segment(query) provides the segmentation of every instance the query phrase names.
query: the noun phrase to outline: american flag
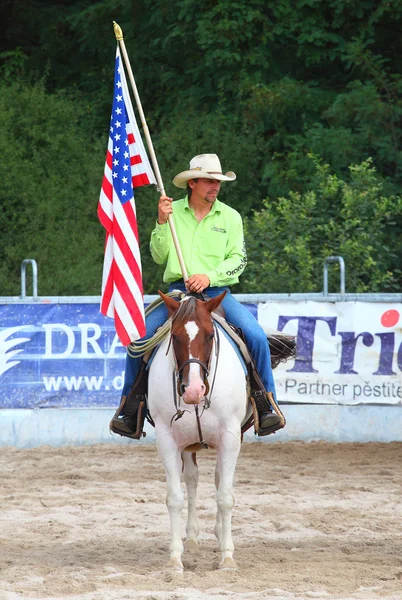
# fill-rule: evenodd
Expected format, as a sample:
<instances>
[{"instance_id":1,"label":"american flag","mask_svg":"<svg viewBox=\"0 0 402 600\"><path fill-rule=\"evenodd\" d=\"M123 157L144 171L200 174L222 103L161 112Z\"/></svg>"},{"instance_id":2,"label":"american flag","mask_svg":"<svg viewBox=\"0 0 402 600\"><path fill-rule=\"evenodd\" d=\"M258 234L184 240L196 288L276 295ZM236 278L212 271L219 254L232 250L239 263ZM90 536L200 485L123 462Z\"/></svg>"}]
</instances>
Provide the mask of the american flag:
<instances>
[{"instance_id":1,"label":"american flag","mask_svg":"<svg viewBox=\"0 0 402 600\"><path fill-rule=\"evenodd\" d=\"M134 187L156 183L135 119L120 54L119 47L117 47L115 68L114 93L108 145L103 181L98 207L98 217L106 231L105 251L102 283L101 314L114 318L116 331L121 342L124 346L145 335L145 327L141 264L134 192Z\"/></svg>"}]
</instances>

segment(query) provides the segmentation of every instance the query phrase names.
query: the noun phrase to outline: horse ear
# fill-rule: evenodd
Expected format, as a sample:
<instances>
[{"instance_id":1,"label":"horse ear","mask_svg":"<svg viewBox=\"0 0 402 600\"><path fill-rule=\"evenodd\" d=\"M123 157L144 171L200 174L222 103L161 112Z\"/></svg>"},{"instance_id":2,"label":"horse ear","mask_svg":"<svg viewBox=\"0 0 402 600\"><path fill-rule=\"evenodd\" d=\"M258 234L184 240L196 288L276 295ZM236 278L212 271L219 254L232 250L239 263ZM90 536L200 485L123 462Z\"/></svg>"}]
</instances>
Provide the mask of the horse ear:
<instances>
[{"instance_id":1,"label":"horse ear","mask_svg":"<svg viewBox=\"0 0 402 600\"><path fill-rule=\"evenodd\" d=\"M207 310L211 313L215 311L221 303L223 300L227 292L227 290L226 289L223 293L211 299L206 302L206 306Z\"/></svg>"},{"instance_id":2,"label":"horse ear","mask_svg":"<svg viewBox=\"0 0 402 600\"><path fill-rule=\"evenodd\" d=\"M169 315L169 316L178 310L179 306L180 306L180 302L179 302L173 298L164 294L160 291L158 289L158 293L164 302L168 309Z\"/></svg>"}]
</instances>

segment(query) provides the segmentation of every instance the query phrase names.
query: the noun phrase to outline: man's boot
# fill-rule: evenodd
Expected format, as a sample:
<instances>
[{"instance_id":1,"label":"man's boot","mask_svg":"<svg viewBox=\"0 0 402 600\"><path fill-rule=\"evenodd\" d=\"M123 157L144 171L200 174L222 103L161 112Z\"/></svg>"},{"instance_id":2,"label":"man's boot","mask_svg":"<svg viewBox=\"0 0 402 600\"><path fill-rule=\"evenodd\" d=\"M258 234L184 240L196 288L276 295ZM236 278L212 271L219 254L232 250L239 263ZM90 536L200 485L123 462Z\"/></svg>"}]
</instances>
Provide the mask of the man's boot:
<instances>
[{"instance_id":1,"label":"man's boot","mask_svg":"<svg viewBox=\"0 0 402 600\"><path fill-rule=\"evenodd\" d=\"M285 426L286 422L285 418L274 399L273 392L266 392L266 396L268 404L268 407L260 404L260 411L257 406L259 422L258 434L260 437L271 434ZM278 412L274 412L275 409Z\"/></svg>"},{"instance_id":2,"label":"man's boot","mask_svg":"<svg viewBox=\"0 0 402 600\"><path fill-rule=\"evenodd\" d=\"M130 392L127 396L122 396L120 404L114 416L110 422L109 428L113 432L120 435L134 439L139 439L146 436L143 431L143 427L147 409L146 404L146 400L148 377L147 363L143 361L136 379Z\"/></svg>"},{"instance_id":3,"label":"man's boot","mask_svg":"<svg viewBox=\"0 0 402 600\"><path fill-rule=\"evenodd\" d=\"M255 431L260 437L268 435L284 427L286 423L285 417L279 408L272 392L266 392L262 381L253 361L248 364L250 387L250 393L252 402L254 406L254 425Z\"/></svg>"},{"instance_id":4,"label":"man's boot","mask_svg":"<svg viewBox=\"0 0 402 600\"><path fill-rule=\"evenodd\" d=\"M259 435L266 435L261 432L260 434L261 430L272 429L270 428L275 427L281 423L281 419L277 414L272 411L262 411L259 415L259 424L260 430Z\"/></svg>"}]
</instances>

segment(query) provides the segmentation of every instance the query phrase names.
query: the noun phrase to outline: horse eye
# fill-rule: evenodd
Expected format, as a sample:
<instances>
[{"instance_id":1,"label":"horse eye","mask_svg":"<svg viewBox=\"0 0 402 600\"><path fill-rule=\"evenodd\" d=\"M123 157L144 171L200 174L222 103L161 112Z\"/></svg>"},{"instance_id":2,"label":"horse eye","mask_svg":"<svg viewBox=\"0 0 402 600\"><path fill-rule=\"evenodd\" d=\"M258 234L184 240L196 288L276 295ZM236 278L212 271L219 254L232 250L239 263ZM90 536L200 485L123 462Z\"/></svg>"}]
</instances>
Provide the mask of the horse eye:
<instances>
[{"instance_id":1,"label":"horse eye","mask_svg":"<svg viewBox=\"0 0 402 600\"><path fill-rule=\"evenodd\" d=\"M207 335L207 341L211 341L213 339L214 335L214 333L211 333Z\"/></svg>"}]
</instances>

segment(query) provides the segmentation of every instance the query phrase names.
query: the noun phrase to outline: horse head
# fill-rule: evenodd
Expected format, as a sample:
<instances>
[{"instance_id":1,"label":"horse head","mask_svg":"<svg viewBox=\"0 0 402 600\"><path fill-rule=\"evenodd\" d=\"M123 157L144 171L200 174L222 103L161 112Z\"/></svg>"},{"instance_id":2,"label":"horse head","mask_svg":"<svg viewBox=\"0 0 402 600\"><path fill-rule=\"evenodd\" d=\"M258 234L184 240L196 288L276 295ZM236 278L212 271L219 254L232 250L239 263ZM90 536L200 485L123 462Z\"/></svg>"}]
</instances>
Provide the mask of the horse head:
<instances>
[{"instance_id":1,"label":"horse head","mask_svg":"<svg viewBox=\"0 0 402 600\"><path fill-rule=\"evenodd\" d=\"M191 296L186 296L180 302L160 292L159 293L166 305L171 319L171 339L179 381L179 392L186 404L197 404L208 394L208 377L211 360L214 336L214 328L211 313L216 310L221 303L227 291L206 301L196 299Z\"/></svg>"}]
</instances>

